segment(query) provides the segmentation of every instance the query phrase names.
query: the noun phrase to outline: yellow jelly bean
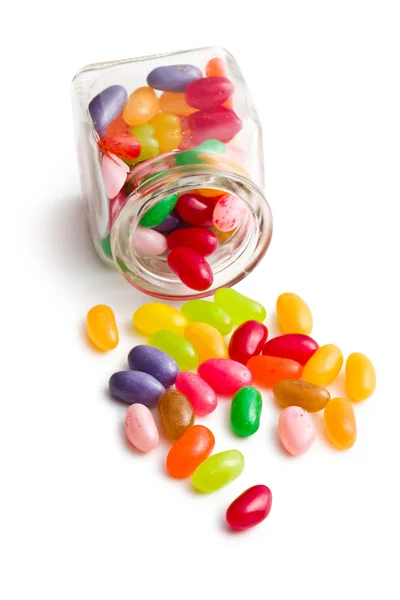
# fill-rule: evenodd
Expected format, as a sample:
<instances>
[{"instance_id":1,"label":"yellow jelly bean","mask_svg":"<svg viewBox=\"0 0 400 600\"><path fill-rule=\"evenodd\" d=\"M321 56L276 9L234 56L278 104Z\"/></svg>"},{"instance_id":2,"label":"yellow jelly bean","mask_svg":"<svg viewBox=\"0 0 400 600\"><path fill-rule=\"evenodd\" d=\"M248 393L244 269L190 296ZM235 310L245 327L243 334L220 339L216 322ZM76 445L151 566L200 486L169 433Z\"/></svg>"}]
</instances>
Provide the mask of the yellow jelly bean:
<instances>
[{"instance_id":1,"label":"yellow jelly bean","mask_svg":"<svg viewBox=\"0 0 400 600\"><path fill-rule=\"evenodd\" d=\"M108 305L98 305L91 308L87 314L86 321L86 330L89 338L95 347L102 351L108 351L113 349L118 345L119 339L118 329L113 311Z\"/></svg>"},{"instance_id":2,"label":"yellow jelly bean","mask_svg":"<svg viewBox=\"0 0 400 600\"><path fill-rule=\"evenodd\" d=\"M214 327L208 324L199 322L191 322L185 329L184 336L196 349L199 356L200 362L213 358L229 358L228 349L224 339L220 332Z\"/></svg>"},{"instance_id":3,"label":"yellow jelly bean","mask_svg":"<svg viewBox=\"0 0 400 600\"><path fill-rule=\"evenodd\" d=\"M308 306L301 297L293 293L283 293L277 298L276 307L278 322L281 329L284 334L291 333L305 334L308 335L311 333L313 326L313 320L311 312Z\"/></svg>"},{"instance_id":4,"label":"yellow jelly bean","mask_svg":"<svg viewBox=\"0 0 400 600\"><path fill-rule=\"evenodd\" d=\"M350 402L344 398L334 398L329 401L324 410L324 421L326 433L333 444L340 449L348 449L352 447L356 441L357 433L356 421L354 411Z\"/></svg>"},{"instance_id":5,"label":"yellow jelly bean","mask_svg":"<svg viewBox=\"0 0 400 600\"><path fill-rule=\"evenodd\" d=\"M324 387L333 381L339 373L343 364L343 355L340 349L335 345L331 344L327 344L316 350L304 367L302 376L302 380Z\"/></svg>"},{"instance_id":6,"label":"yellow jelly bean","mask_svg":"<svg viewBox=\"0 0 400 600\"><path fill-rule=\"evenodd\" d=\"M376 375L374 367L372 363L368 357L361 353L353 353L347 358L345 370L346 376L346 391L350 399L357 402L365 400L372 395L375 390L376 384Z\"/></svg>"},{"instance_id":7,"label":"yellow jelly bean","mask_svg":"<svg viewBox=\"0 0 400 600\"><path fill-rule=\"evenodd\" d=\"M144 86L135 90L129 97L123 111L123 119L128 125L135 126L145 123L154 117L159 109L159 102L155 92L151 87Z\"/></svg>"},{"instance_id":8,"label":"yellow jelly bean","mask_svg":"<svg viewBox=\"0 0 400 600\"><path fill-rule=\"evenodd\" d=\"M145 335L150 336L159 330L167 330L172 331L178 334L183 334L188 322L185 316L178 310L166 304L154 302L150 302L139 307L133 315L133 323L136 329L141 333Z\"/></svg>"},{"instance_id":9,"label":"yellow jelly bean","mask_svg":"<svg viewBox=\"0 0 400 600\"><path fill-rule=\"evenodd\" d=\"M154 127L147 123L133 127L131 129L132 136L140 143L141 147L141 151L139 157L131 162L141 162L145 160L153 158L160 154L160 150L159 143L154 137L155 132Z\"/></svg>"},{"instance_id":10,"label":"yellow jelly bean","mask_svg":"<svg viewBox=\"0 0 400 600\"><path fill-rule=\"evenodd\" d=\"M158 141L160 150L161 153L170 152L178 147L182 138L182 134L180 120L179 116L170 113L160 112L154 116L150 123L155 128L155 137Z\"/></svg>"}]
</instances>

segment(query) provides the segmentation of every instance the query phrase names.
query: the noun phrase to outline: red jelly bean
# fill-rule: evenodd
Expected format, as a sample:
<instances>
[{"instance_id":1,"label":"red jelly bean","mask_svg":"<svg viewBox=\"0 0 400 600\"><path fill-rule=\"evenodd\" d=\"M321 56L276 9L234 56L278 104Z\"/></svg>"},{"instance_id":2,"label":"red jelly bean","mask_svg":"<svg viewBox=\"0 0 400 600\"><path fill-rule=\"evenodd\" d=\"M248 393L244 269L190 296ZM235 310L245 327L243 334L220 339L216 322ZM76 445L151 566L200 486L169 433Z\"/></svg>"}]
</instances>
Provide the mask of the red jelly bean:
<instances>
[{"instance_id":1,"label":"red jelly bean","mask_svg":"<svg viewBox=\"0 0 400 600\"><path fill-rule=\"evenodd\" d=\"M195 112L188 117L188 122L194 144L198 145L207 140L215 139L225 143L229 142L242 128L242 123L234 111L220 105L219 107Z\"/></svg>"},{"instance_id":2,"label":"red jelly bean","mask_svg":"<svg viewBox=\"0 0 400 600\"><path fill-rule=\"evenodd\" d=\"M140 155L141 149L141 144L130 135L118 134L113 136L108 135L100 138L99 145L101 150L105 153L111 153L125 160L134 160Z\"/></svg>"},{"instance_id":3,"label":"red jelly bean","mask_svg":"<svg viewBox=\"0 0 400 600\"><path fill-rule=\"evenodd\" d=\"M187 287L199 291L203 291L209 288L213 282L213 274L210 266L204 258L197 252L191 248L183 247L177 247L170 250L167 258L168 264L171 269Z\"/></svg>"},{"instance_id":4,"label":"red jelly bean","mask_svg":"<svg viewBox=\"0 0 400 600\"><path fill-rule=\"evenodd\" d=\"M253 379L250 370L242 364L230 359L209 359L200 364L198 368L198 373L212 388L217 394L228 395L232 396L240 389L245 386L251 386Z\"/></svg>"},{"instance_id":5,"label":"red jelly bean","mask_svg":"<svg viewBox=\"0 0 400 600\"><path fill-rule=\"evenodd\" d=\"M229 355L232 359L244 364L252 357L260 354L262 348L268 336L268 330L266 326L257 321L249 320L240 325L234 332L231 338L229 346Z\"/></svg>"},{"instance_id":6,"label":"red jelly bean","mask_svg":"<svg viewBox=\"0 0 400 600\"><path fill-rule=\"evenodd\" d=\"M194 81L187 86L185 93L186 102L192 107L203 110L208 109L215 108L223 104L232 94L234 90L233 84L226 77L216 76L218 77L202 78Z\"/></svg>"},{"instance_id":7,"label":"red jelly bean","mask_svg":"<svg viewBox=\"0 0 400 600\"><path fill-rule=\"evenodd\" d=\"M266 519L270 512L272 503L272 494L269 488L263 485L255 485L244 492L237 498L233 501L227 510L226 515L226 522L234 529L239 530L243 530L256 525Z\"/></svg>"},{"instance_id":8,"label":"red jelly bean","mask_svg":"<svg viewBox=\"0 0 400 600\"><path fill-rule=\"evenodd\" d=\"M168 248L171 249L178 247L184 247L191 248L203 256L209 256L215 251L218 246L218 239L215 233L206 229L192 227L194 228L186 228L174 231L168 235L167 242Z\"/></svg>"},{"instance_id":9,"label":"red jelly bean","mask_svg":"<svg viewBox=\"0 0 400 600\"><path fill-rule=\"evenodd\" d=\"M272 356L291 359L296 361L304 366L319 347L318 343L309 336L302 334L286 334L271 339L267 342L262 350L262 354Z\"/></svg>"},{"instance_id":10,"label":"red jelly bean","mask_svg":"<svg viewBox=\"0 0 400 600\"><path fill-rule=\"evenodd\" d=\"M213 222L213 213L216 203L214 198L207 198L198 194L188 193L180 196L176 205L176 209L180 217L187 223L196 226L201 226L205 227L212 226Z\"/></svg>"}]
</instances>

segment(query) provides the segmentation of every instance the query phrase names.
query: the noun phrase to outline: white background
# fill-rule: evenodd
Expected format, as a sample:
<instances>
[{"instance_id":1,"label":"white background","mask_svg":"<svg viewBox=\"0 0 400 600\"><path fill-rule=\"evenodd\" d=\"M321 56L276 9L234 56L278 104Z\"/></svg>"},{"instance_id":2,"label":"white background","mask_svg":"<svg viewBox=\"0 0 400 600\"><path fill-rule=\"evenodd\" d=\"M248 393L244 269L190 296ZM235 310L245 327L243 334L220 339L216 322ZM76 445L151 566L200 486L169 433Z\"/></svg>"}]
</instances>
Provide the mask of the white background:
<instances>
[{"instance_id":1,"label":"white background","mask_svg":"<svg viewBox=\"0 0 400 600\"><path fill-rule=\"evenodd\" d=\"M399 2L362 0L231 2L178 0L143 2L49 2L10 2L2 14L1 175L2 216L1 373L1 563L0 596L6 600L105 600L173 598L268 598L272 600L307 599L399 598L398 561L399 517L399 341L400 44ZM315 317L314 337L321 343L337 343L345 353L363 351L375 362L379 383L374 397L355 407L359 431L358 442L350 452L338 453L326 441L317 415L318 438L310 453L293 459L280 450L276 434L278 411L266 392L260 430L252 439L236 440L228 425L229 402L222 400L216 413L204 420L217 436L216 450L238 448L246 455L246 470L238 480L211 496L197 496L186 482L175 482L164 474L166 442L149 456L139 456L127 446L122 430L125 407L108 398L107 383L110 373L125 367L127 351L138 341L129 322L135 308L146 300L97 260L83 222L70 107L70 82L76 70L88 63L216 44L230 49L240 64L264 126L266 191L276 221L272 245L262 264L237 289L264 302L269 312L267 323L274 334L274 300L283 291L295 291L307 299ZM257 482L269 485L273 493L273 507L267 522L243 534L228 533L224 525L225 508L242 491ZM122 339L117 350L104 356L93 352L84 340L83 325L86 311L96 303L110 304L117 314ZM344 394L340 382L333 391Z\"/></svg>"}]
</instances>

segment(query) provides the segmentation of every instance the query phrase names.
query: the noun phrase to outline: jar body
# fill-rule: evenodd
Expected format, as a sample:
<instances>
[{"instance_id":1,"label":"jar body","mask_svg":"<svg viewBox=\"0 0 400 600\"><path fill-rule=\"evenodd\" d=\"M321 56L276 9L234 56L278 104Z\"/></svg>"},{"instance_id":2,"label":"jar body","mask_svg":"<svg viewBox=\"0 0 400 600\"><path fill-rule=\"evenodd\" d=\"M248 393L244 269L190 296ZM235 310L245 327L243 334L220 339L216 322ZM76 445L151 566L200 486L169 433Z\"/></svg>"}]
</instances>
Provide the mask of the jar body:
<instances>
[{"instance_id":1,"label":"jar body","mask_svg":"<svg viewBox=\"0 0 400 600\"><path fill-rule=\"evenodd\" d=\"M73 106L81 184L91 234L97 250L102 259L118 268L132 285L152 295L167 298L199 297L209 294L222 285L230 285L245 276L261 258L268 247L272 231L272 216L262 192L264 181L261 127L247 87L234 58L222 48L206 48L185 52L88 66L78 73L73 82ZM218 238L218 251L207 259L214 275L214 282L204 290L194 290L184 284L168 265L168 249L156 255L136 242L143 233L142 225L159 231L156 221L143 217L155 206L170 198L170 208L178 201L177 227L193 227L196 223L182 219L181 196L193 193L213 208L221 198L238 199L246 205L246 210L238 222L215 228L218 221L203 222L202 226L213 229ZM161 231L160 235L167 237L171 230ZM160 251L165 243L159 238ZM149 239L155 234L144 232Z\"/></svg>"}]
</instances>

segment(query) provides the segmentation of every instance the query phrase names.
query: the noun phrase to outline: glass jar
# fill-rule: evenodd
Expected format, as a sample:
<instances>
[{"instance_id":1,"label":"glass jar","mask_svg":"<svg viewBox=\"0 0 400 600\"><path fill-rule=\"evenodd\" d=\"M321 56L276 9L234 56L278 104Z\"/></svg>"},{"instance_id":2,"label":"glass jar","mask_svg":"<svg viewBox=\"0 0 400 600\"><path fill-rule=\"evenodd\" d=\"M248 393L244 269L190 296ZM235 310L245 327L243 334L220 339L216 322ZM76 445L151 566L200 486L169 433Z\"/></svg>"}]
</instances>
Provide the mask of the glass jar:
<instances>
[{"instance_id":1,"label":"glass jar","mask_svg":"<svg viewBox=\"0 0 400 600\"><path fill-rule=\"evenodd\" d=\"M116 266L130 284L149 295L167 299L200 298L214 293L216 289L232 285L244 278L259 262L268 248L272 233L272 214L262 191L264 183L262 137L261 126L246 84L234 58L223 49L211 47L178 53L89 65L78 72L73 81L73 106L81 184L91 234L98 253L105 262ZM184 235L175 232L191 227Z\"/></svg>"}]
</instances>

